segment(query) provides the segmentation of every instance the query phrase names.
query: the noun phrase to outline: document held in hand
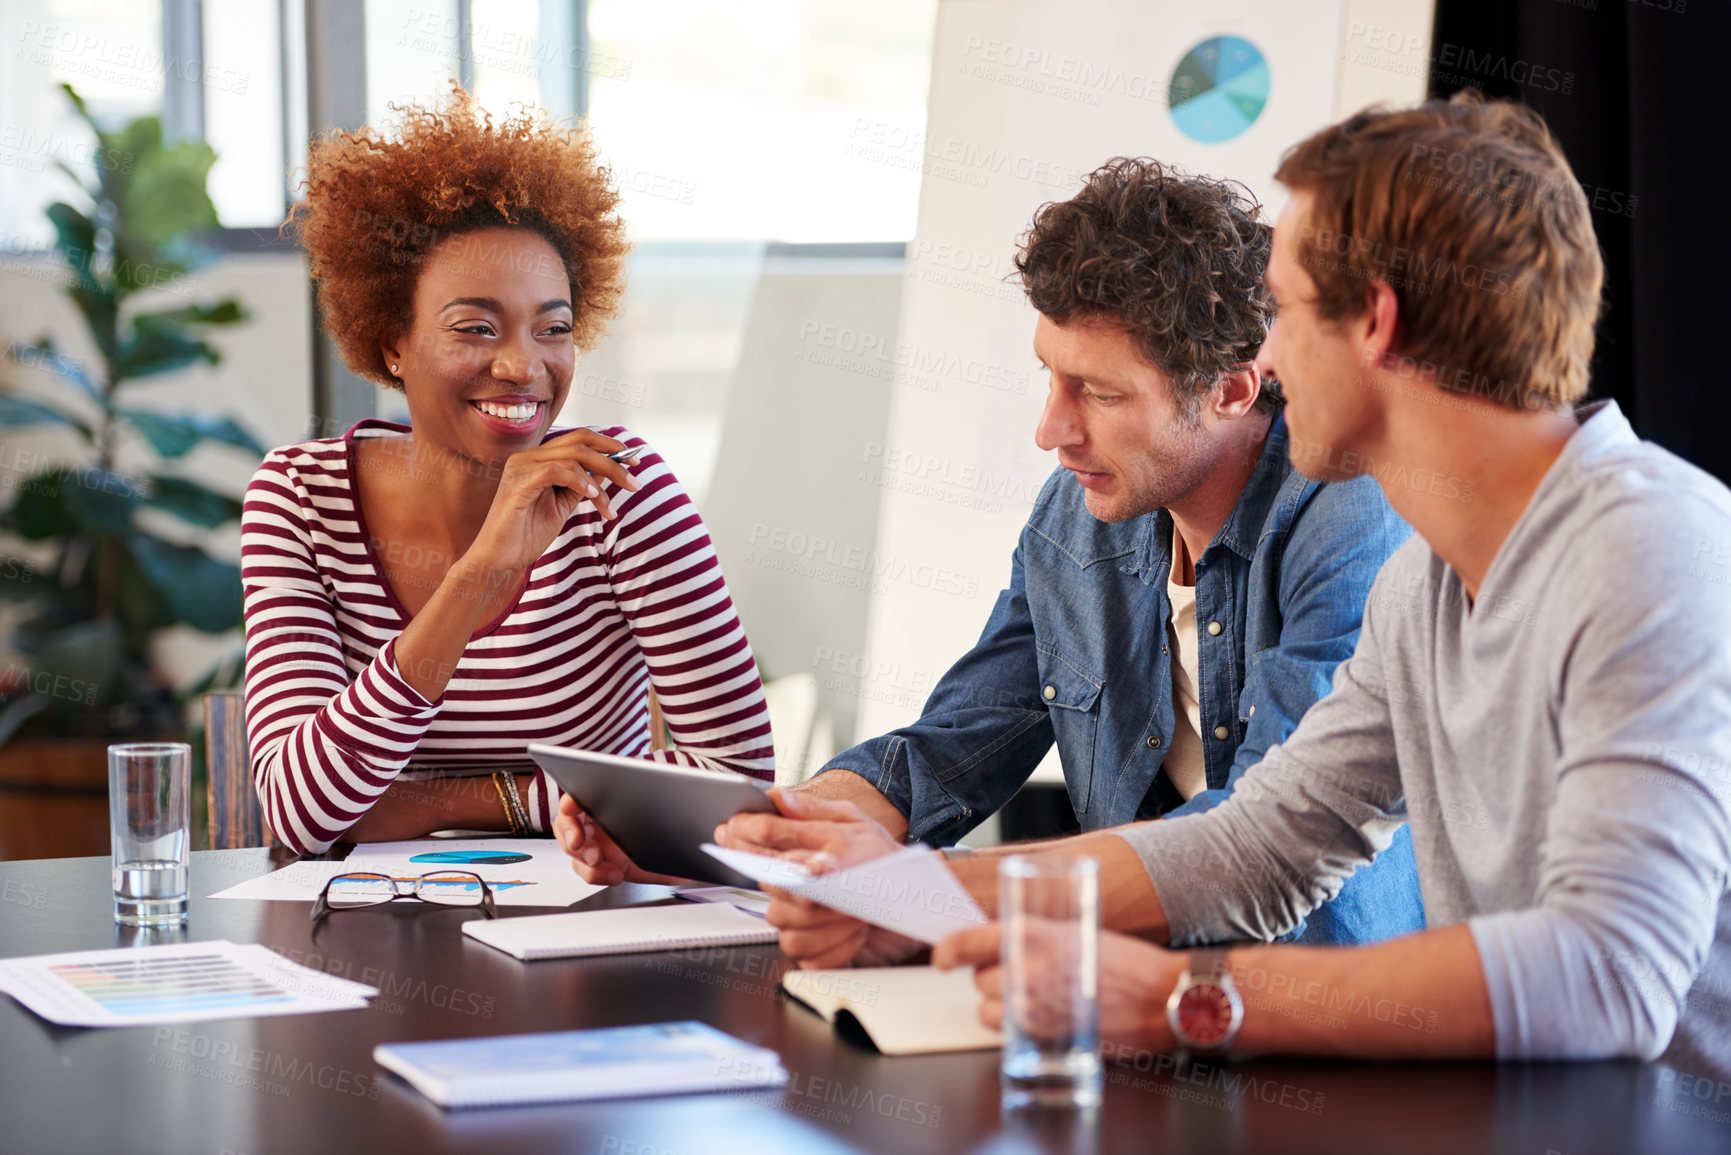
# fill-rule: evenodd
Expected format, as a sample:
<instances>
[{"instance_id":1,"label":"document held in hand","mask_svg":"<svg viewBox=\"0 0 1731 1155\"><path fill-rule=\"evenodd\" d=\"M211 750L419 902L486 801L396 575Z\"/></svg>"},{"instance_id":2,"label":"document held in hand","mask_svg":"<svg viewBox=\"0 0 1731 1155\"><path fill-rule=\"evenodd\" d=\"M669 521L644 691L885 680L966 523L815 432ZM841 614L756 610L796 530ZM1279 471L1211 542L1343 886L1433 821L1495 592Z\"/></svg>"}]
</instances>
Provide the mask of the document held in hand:
<instances>
[{"instance_id":1,"label":"document held in hand","mask_svg":"<svg viewBox=\"0 0 1731 1155\"><path fill-rule=\"evenodd\" d=\"M987 923L988 919L936 850L923 846L909 846L880 858L828 874L813 874L800 863L704 843L703 849L721 862L763 884L776 887L899 934L933 944L959 930Z\"/></svg>"}]
</instances>

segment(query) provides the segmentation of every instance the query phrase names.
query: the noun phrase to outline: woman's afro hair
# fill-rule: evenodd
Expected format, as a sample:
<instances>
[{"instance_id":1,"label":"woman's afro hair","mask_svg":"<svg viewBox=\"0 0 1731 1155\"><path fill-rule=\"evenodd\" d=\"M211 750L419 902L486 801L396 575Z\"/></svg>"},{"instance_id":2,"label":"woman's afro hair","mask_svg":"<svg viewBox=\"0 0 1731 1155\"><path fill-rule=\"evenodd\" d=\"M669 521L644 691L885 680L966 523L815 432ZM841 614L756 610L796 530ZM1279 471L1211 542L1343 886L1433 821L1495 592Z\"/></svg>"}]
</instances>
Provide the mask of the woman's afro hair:
<instances>
[{"instance_id":1,"label":"woman's afro hair","mask_svg":"<svg viewBox=\"0 0 1731 1155\"><path fill-rule=\"evenodd\" d=\"M456 88L443 109L392 105L403 119L390 138L370 128L334 133L314 142L310 150L305 202L294 205L284 227L307 251L323 319L349 367L362 377L398 388L379 347L409 331L416 282L429 251L448 239L491 227L529 228L550 243L564 261L574 313L573 340L579 351L593 347L616 311L623 286L623 260L628 247L616 208L620 196L585 130L559 127L542 111L519 106L497 123L468 93Z\"/></svg>"}]
</instances>

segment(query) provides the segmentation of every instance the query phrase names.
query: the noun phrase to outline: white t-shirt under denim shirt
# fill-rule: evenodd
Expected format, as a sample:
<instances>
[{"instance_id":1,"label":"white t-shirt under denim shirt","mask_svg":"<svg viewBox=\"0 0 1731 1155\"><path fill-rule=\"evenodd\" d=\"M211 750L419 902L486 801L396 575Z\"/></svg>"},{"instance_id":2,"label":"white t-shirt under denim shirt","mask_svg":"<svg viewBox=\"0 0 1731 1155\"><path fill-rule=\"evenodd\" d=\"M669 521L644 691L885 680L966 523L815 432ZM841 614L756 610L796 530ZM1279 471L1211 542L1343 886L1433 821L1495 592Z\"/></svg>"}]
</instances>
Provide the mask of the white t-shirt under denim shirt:
<instances>
[{"instance_id":1,"label":"white t-shirt under denim shirt","mask_svg":"<svg viewBox=\"0 0 1731 1155\"><path fill-rule=\"evenodd\" d=\"M1493 1009L1499 1058L1639 1057L1731 1074L1731 506L1731 491L1707 474L1636 436L1613 402L1582 411L1583 420L1500 548L1471 606L1459 577L1416 535L1388 560L1368 598L1359 646L1290 737L1244 777L1231 798L1207 813L1131 826L1123 836L1138 851L1166 911L1174 946L1242 938L1273 939L1326 899L1409 818L1428 926L1470 925Z\"/></svg>"},{"instance_id":2,"label":"white t-shirt under denim shirt","mask_svg":"<svg viewBox=\"0 0 1731 1155\"><path fill-rule=\"evenodd\" d=\"M1200 645L1197 629L1196 592L1194 584L1181 584L1178 580L1182 544L1177 528L1173 526L1172 563L1168 578L1168 594L1172 612L1168 628L1172 673L1172 691L1175 725L1168 751L1162 765L1172 784L1186 801L1206 787L1205 753L1200 735L1201 713L1198 690Z\"/></svg>"}]
</instances>

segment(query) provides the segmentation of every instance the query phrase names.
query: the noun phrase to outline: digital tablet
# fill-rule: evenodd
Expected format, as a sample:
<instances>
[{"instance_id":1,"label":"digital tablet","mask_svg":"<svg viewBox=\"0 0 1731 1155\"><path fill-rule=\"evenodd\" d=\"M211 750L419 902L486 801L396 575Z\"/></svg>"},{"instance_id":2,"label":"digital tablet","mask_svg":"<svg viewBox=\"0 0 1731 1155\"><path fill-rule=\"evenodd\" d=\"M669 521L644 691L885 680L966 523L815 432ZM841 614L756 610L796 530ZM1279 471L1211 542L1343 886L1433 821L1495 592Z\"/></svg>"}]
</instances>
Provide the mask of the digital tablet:
<instances>
[{"instance_id":1,"label":"digital tablet","mask_svg":"<svg viewBox=\"0 0 1731 1155\"><path fill-rule=\"evenodd\" d=\"M715 828L740 812L777 813L764 785L743 776L536 743L527 747L530 755L644 871L755 889L756 883L705 854L699 847L713 840Z\"/></svg>"}]
</instances>

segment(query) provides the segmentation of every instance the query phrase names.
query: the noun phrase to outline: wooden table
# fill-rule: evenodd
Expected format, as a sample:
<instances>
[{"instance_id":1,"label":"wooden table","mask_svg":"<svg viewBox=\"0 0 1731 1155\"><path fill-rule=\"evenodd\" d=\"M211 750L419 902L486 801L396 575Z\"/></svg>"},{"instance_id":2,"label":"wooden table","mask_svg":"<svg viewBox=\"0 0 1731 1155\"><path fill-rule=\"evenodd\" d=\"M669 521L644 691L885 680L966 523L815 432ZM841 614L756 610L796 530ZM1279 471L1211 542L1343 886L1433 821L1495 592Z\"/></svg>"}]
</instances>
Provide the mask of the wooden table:
<instances>
[{"instance_id":1,"label":"wooden table","mask_svg":"<svg viewBox=\"0 0 1731 1155\"><path fill-rule=\"evenodd\" d=\"M314 942L306 905L203 898L288 859L261 849L194 853L188 939L264 943L291 958L383 989L368 1010L129 1029L60 1029L0 997L0 1152L262 1153L270 1152L581 1152L590 1155L705 1155L712 1152L791 1153L1131 1152L1517 1152L1527 1155L1731 1150L1731 1085L1642 1064L1357 1064L1296 1061L1248 1062L1178 1073L1166 1058L1109 1070L1103 1106L1096 1113L1004 1117L999 1106L995 1052L889 1059L783 998L776 983L787 962L769 947L524 963L461 936L459 925L476 913L409 902L332 916ZM793 1080L782 1090L454 1112L436 1108L370 1058L378 1042L607 1026L690 1018L778 1050ZM8 956L130 945L133 933L112 924L107 858L0 862L0 953ZM666 899L664 888L622 885L579 904L588 909Z\"/></svg>"}]
</instances>

